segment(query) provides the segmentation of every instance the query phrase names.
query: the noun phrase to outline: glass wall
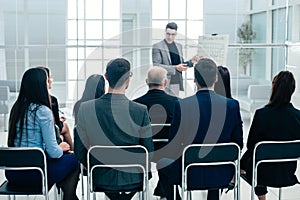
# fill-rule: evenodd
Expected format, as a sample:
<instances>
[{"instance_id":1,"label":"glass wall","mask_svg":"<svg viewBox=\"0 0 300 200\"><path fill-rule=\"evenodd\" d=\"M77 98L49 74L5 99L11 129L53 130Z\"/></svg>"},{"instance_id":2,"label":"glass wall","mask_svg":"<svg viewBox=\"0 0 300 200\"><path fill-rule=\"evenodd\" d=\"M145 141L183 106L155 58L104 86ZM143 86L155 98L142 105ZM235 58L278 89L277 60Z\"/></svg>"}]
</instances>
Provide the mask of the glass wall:
<instances>
[{"instance_id":1,"label":"glass wall","mask_svg":"<svg viewBox=\"0 0 300 200\"><path fill-rule=\"evenodd\" d=\"M174 1L167 0L163 1L157 0L144 0L141 4L140 0L124 1L114 0L113 2L109 0L77 0L75 4L70 1L68 8L68 45L74 45L74 48L68 47L68 79L69 91L68 96L70 100L75 100L81 95L86 78L93 73L103 73L107 62L111 59L120 56L128 58L132 62L134 75L132 80L134 87L129 87L128 91L128 95L133 98L148 89L147 88L144 81L146 72L151 64L151 48L152 44L163 39L166 24L170 21L175 21L178 25L178 33L177 40L185 46L189 44L197 45L196 44L199 35L203 35L203 1L186 0ZM184 56L188 58L192 54L197 54L197 48L185 48ZM188 74L183 75L186 77L192 77L192 69ZM192 87L191 91L193 91L193 83L191 83ZM139 88L138 92L135 88Z\"/></svg>"},{"instance_id":2,"label":"glass wall","mask_svg":"<svg viewBox=\"0 0 300 200\"><path fill-rule=\"evenodd\" d=\"M67 78L66 67L66 51L65 44L67 35L66 34L66 24L67 2L59 0L49 0L45 1L33 0L17 0L13 1L9 0L0 0L0 38L1 74L1 79L7 80L18 81L20 80L25 70L30 67L40 65L45 65L50 67L55 81L54 86L57 89L53 92L59 96L62 102L66 101L66 88L65 83Z\"/></svg>"},{"instance_id":3,"label":"glass wall","mask_svg":"<svg viewBox=\"0 0 300 200\"><path fill-rule=\"evenodd\" d=\"M270 84L272 77L279 71L287 68L294 71L298 77L299 64L294 61L300 39L300 2L284 0L246 0L242 1L228 0L127 0L0 0L0 80L19 80L26 68L37 65L46 65L51 68L54 79L54 85L52 91L59 99L60 103L71 106L80 97L87 77L95 73L103 74L107 63L110 59L121 56L127 58L132 62L134 75L131 86L128 91L128 97L133 98L147 89L144 81L146 72L152 62L151 55L152 44L163 39L165 26L168 22L173 21L178 24L178 34L176 40L184 46L184 56L187 60L199 52L198 40L199 36L215 34L222 35L228 35L229 40L226 66L230 69L232 80L232 90L234 97L241 101L246 97L249 84ZM184 75L185 83L185 93L180 93L182 97L194 94L193 70L189 69ZM245 38L238 34L239 29L244 33ZM242 28L248 27L251 31Z\"/></svg>"}]
</instances>

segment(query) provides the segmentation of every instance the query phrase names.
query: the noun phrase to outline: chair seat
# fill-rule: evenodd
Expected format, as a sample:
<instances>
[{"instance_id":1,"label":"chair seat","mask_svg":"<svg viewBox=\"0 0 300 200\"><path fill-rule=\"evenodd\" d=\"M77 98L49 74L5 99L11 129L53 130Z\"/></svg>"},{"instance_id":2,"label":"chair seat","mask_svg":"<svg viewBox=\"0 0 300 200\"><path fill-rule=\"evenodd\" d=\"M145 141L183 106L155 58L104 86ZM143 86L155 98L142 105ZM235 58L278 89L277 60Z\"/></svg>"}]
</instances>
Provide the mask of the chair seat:
<instances>
[{"instance_id":1,"label":"chair seat","mask_svg":"<svg viewBox=\"0 0 300 200\"><path fill-rule=\"evenodd\" d=\"M246 182L250 182L249 181L247 178L246 174L243 173L243 175L241 172L240 177L243 178Z\"/></svg>"},{"instance_id":2,"label":"chair seat","mask_svg":"<svg viewBox=\"0 0 300 200\"><path fill-rule=\"evenodd\" d=\"M233 185L233 188L232 188L232 184L228 184L226 185L215 187L195 187L197 188L193 187L188 186L190 185L187 186L187 190L192 190L190 191L197 190L212 190L225 189L229 189L229 190L233 189L234 187Z\"/></svg>"},{"instance_id":3,"label":"chair seat","mask_svg":"<svg viewBox=\"0 0 300 200\"><path fill-rule=\"evenodd\" d=\"M36 187L30 186L19 186L10 184L7 180L5 181L4 181L0 187L0 194L7 195L12 195L10 194L19 195L32 195L43 194L42 190L42 186L34 186Z\"/></svg>"},{"instance_id":4,"label":"chair seat","mask_svg":"<svg viewBox=\"0 0 300 200\"><path fill-rule=\"evenodd\" d=\"M123 187L119 187L119 189L117 186L113 188L112 187L104 186L98 187L100 186L94 186L94 191L97 192L117 192L115 191L122 192L138 192L143 191L143 186L139 184L137 185L138 184L134 184L132 185L128 185L128 187L127 188Z\"/></svg>"}]
</instances>

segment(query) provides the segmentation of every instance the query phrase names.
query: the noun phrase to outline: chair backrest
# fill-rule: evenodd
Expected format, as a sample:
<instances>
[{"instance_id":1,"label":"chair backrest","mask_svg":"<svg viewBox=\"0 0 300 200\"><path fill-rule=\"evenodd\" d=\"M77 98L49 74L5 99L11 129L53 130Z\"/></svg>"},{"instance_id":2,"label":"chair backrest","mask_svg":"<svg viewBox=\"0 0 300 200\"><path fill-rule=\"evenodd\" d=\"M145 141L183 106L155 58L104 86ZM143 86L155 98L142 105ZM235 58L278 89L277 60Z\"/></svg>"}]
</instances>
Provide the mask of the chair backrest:
<instances>
[{"instance_id":1,"label":"chair backrest","mask_svg":"<svg viewBox=\"0 0 300 200\"><path fill-rule=\"evenodd\" d=\"M34 169L39 171L41 174L42 178L42 182L44 190L43 192L44 194L48 192L47 179L47 170L46 157L44 152L42 149L34 147L0 147L0 169L7 170L30 170Z\"/></svg>"},{"instance_id":2,"label":"chair backrest","mask_svg":"<svg viewBox=\"0 0 300 200\"><path fill-rule=\"evenodd\" d=\"M153 135L153 139L157 141L162 141L167 142L168 140L167 141L168 137L168 134L167 134L170 128L171 124L167 123L168 124L158 124L152 123L151 126Z\"/></svg>"},{"instance_id":3,"label":"chair backrest","mask_svg":"<svg viewBox=\"0 0 300 200\"><path fill-rule=\"evenodd\" d=\"M7 86L0 86L0 101L7 101L9 98L9 87Z\"/></svg>"},{"instance_id":4,"label":"chair backrest","mask_svg":"<svg viewBox=\"0 0 300 200\"><path fill-rule=\"evenodd\" d=\"M162 130L166 128L168 128L172 125L170 124L153 124L155 123L151 124L151 126L153 134L159 133ZM168 142L168 135L167 135L163 138L155 138L155 136L154 134L153 142L166 142L164 143Z\"/></svg>"},{"instance_id":5,"label":"chair backrest","mask_svg":"<svg viewBox=\"0 0 300 200\"><path fill-rule=\"evenodd\" d=\"M193 167L225 165L233 165L235 169L235 183L239 186L238 176L239 178L240 147L235 143L219 143L217 144L191 144L184 148L182 158L182 189L183 193L188 189L187 182L187 173L189 168ZM235 197L239 194L235 193Z\"/></svg>"},{"instance_id":6,"label":"chair backrest","mask_svg":"<svg viewBox=\"0 0 300 200\"><path fill-rule=\"evenodd\" d=\"M93 171L97 168L113 168L117 170L124 170L124 172L135 173L133 172L140 173L144 173L144 184L148 180L149 164L149 154L147 150L144 146L139 145L125 146L103 146L97 145L91 147L88 151L87 161L88 177L90 186L92 186L93 177ZM136 169L139 171L133 171L129 169ZM92 189L92 187L89 188Z\"/></svg>"},{"instance_id":7,"label":"chair backrest","mask_svg":"<svg viewBox=\"0 0 300 200\"><path fill-rule=\"evenodd\" d=\"M240 154L240 150L239 146L235 143L220 143L218 144L196 144L188 145L183 151L182 166L185 167L193 163L198 163L200 166L202 162L205 165L209 164L210 165L221 165L226 162L233 162L239 159Z\"/></svg>"},{"instance_id":8,"label":"chair backrest","mask_svg":"<svg viewBox=\"0 0 300 200\"><path fill-rule=\"evenodd\" d=\"M269 100L270 95L271 91L271 84L267 84L269 85L249 85L248 89L248 93L247 95L249 99L254 101L257 100Z\"/></svg>"},{"instance_id":9,"label":"chair backrest","mask_svg":"<svg viewBox=\"0 0 300 200\"><path fill-rule=\"evenodd\" d=\"M271 161L280 162L291 161L296 160L300 158L300 140L294 140L292 141L264 141L257 143L254 149L253 160L257 162L264 160L263 162L273 162Z\"/></svg>"},{"instance_id":10,"label":"chair backrest","mask_svg":"<svg viewBox=\"0 0 300 200\"><path fill-rule=\"evenodd\" d=\"M112 165L140 164L146 168L148 166L146 165L149 161L145 158L148 158L148 152L146 148L140 145L126 146L103 146L97 145L91 147L88 152L88 164L93 165L99 164Z\"/></svg>"},{"instance_id":11,"label":"chair backrest","mask_svg":"<svg viewBox=\"0 0 300 200\"><path fill-rule=\"evenodd\" d=\"M262 163L286 162L291 161L295 161L300 159L300 140L295 140L291 141L266 141L258 142L255 146L253 154L253 161L252 165L253 169L252 174L252 178L251 183L252 181L251 199L254 199L254 189L257 184L257 172L258 166ZM278 174L274 174L275 177ZM281 198L281 196L278 197Z\"/></svg>"}]
</instances>

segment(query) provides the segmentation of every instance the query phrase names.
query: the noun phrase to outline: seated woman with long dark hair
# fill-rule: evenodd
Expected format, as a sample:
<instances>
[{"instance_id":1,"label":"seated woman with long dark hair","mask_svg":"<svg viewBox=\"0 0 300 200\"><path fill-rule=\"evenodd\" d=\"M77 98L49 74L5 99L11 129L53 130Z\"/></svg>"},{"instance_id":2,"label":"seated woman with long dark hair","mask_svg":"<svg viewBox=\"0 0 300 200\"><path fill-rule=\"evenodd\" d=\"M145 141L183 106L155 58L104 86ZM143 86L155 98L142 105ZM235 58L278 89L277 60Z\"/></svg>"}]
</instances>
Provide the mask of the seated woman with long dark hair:
<instances>
[{"instance_id":1,"label":"seated woman with long dark hair","mask_svg":"<svg viewBox=\"0 0 300 200\"><path fill-rule=\"evenodd\" d=\"M75 120L75 126L77 123L77 116L81 103L91 100L96 99L102 96L105 92L105 81L102 75L96 74L92 74L94 75L89 76L87 80L86 81L85 87L81 98L76 102L73 109L73 113Z\"/></svg>"},{"instance_id":2,"label":"seated woman with long dark hair","mask_svg":"<svg viewBox=\"0 0 300 200\"><path fill-rule=\"evenodd\" d=\"M47 165L48 181L49 189L55 183L60 186L64 193L64 200L74 200L78 199L76 195L76 189L78 181L79 171L79 164L74 154L66 154L62 153L70 150L70 145L65 142L63 142L58 145L56 140L54 118L51 109L50 96L48 92L48 77L45 70L37 68L31 68L25 72L22 78L21 86L19 95L11 110L9 121L8 144L9 147L39 147L45 151L47 158ZM22 186L31 185L36 185L41 184L40 174L34 170L32 171L12 171L6 170L5 174L7 179L10 183Z\"/></svg>"},{"instance_id":3,"label":"seated woman with long dark hair","mask_svg":"<svg viewBox=\"0 0 300 200\"><path fill-rule=\"evenodd\" d=\"M291 97L295 90L295 80L293 74L288 71L282 71L277 75L275 76L272 82L272 90L269 102L266 106L256 111L251 125L247 143L247 150L241 160L241 169L246 171L247 180L251 180L252 176L252 163L253 157L252 157L255 145L259 142L264 141L279 141L300 140L300 110L297 109L290 103ZM271 165L265 164L260 168L260 172L258 178L258 185L255 189L256 194L260 200L266 200L267 187L263 185L275 185L286 186L298 183L297 177L295 175L297 164L297 162L287 162L289 163L269 164Z\"/></svg>"}]
</instances>

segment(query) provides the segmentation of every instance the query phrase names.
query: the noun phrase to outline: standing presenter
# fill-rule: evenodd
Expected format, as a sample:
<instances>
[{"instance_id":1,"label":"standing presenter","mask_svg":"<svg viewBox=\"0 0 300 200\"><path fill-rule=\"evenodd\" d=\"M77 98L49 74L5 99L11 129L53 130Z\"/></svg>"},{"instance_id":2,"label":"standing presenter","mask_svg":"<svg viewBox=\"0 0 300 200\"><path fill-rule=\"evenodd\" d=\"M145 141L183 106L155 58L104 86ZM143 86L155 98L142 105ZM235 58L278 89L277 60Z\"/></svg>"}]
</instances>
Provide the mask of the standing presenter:
<instances>
[{"instance_id":1,"label":"standing presenter","mask_svg":"<svg viewBox=\"0 0 300 200\"><path fill-rule=\"evenodd\" d=\"M172 91L169 92L177 96L179 95L179 91L183 91L183 84L182 71L186 71L188 68L193 66L193 64L199 60L199 56L195 56L190 61L184 62L182 49L182 45L179 43L174 41L177 34L177 29L178 27L176 23L171 22L166 25L165 34L165 38L161 41L153 45L152 50L152 61L154 66L160 66L166 69L168 73L168 83L167 88Z\"/></svg>"}]
</instances>

